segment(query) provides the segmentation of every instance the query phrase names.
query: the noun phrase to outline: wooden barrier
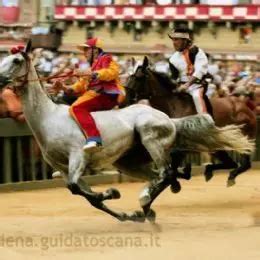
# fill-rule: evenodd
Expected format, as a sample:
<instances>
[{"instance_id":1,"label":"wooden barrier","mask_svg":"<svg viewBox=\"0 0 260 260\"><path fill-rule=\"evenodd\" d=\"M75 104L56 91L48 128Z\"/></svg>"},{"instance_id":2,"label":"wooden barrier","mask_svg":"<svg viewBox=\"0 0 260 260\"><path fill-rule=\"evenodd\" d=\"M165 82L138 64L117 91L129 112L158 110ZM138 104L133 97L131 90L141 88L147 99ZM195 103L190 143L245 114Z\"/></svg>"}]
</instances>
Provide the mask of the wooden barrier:
<instances>
[{"instance_id":1,"label":"wooden barrier","mask_svg":"<svg viewBox=\"0 0 260 260\"><path fill-rule=\"evenodd\" d=\"M51 167L46 164L42 157L38 147L27 124L17 122L12 119L0 119L0 183L9 183L40 180L47 180L51 178L52 171ZM258 127L256 143L256 151L254 157L254 161L260 161L260 117L258 117ZM197 154L193 155L188 155L186 162L190 162L194 165L201 165L201 157Z\"/></svg>"},{"instance_id":2,"label":"wooden barrier","mask_svg":"<svg viewBox=\"0 0 260 260\"><path fill-rule=\"evenodd\" d=\"M0 172L1 170L0 179L0 183L7 183L27 181L42 180L51 178L51 174L52 170L45 162L42 157L39 149L37 145L27 124L23 123L19 123L11 119L0 119Z\"/></svg>"}]
</instances>

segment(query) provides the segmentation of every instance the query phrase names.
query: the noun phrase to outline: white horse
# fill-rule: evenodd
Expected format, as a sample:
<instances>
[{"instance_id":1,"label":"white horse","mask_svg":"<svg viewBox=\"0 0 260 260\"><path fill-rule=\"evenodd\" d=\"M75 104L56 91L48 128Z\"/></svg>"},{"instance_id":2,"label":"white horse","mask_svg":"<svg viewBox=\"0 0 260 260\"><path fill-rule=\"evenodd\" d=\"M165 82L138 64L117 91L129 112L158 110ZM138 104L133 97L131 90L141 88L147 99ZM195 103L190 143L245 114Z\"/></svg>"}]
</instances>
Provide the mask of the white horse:
<instances>
[{"instance_id":1,"label":"white horse","mask_svg":"<svg viewBox=\"0 0 260 260\"><path fill-rule=\"evenodd\" d=\"M249 153L253 151L253 144L241 134L239 127L233 126L222 128L216 128L212 119L207 115L200 115L178 120L171 120L166 114L144 105L133 105L125 109L92 113L102 136L103 144L103 149L90 154L84 154L82 147L85 142L85 137L74 120L69 114L68 106L55 104L48 96L41 85L36 71L28 55L30 48L30 41L23 52L5 57L0 65L0 87L3 88L6 84L11 83L22 101L24 113L28 124L41 149L44 159L55 169L62 173L72 194L83 196L95 207L121 220L142 221L155 219L155 213L150 207L154 199L168 186L172 185L173 191L179 191L180 187L176 177L169 166L170 162L170 152L174 145L178 128L178 138L184 149L191 149L213 151L217 149L235 150L244 153ZM136 211L128 214L114 211L106 206L103 201L109 199L116 199L120 197L119 191L111 188L104 192L94 192L80 177L90 169L95 169L112 163L119 169L132 176L145 178L151 182L146 186L140 196L140 201L143 211ZM193 136L197 136L197 140L193 140Z\"/></svg>"}]
</instances>

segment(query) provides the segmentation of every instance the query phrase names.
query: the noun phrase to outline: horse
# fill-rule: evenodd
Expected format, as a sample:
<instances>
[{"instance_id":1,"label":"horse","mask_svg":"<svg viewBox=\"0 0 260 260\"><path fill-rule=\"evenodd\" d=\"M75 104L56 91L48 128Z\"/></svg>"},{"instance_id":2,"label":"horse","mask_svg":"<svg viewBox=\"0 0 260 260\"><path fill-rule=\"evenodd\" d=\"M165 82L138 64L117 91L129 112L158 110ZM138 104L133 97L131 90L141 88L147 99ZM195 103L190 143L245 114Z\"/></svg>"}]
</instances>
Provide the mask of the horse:
<instances>
[{"instance_id":1,"label":"horse","mask_svg":"<svg viewBox=\"0 0 260 260\"><path fill-rule=\"evenodd\" d=\"M85 198L91 205L121 221L137 221L142 222L146 220L154 222L156 217L155 212L151 208L151 204L160 193L170 185L174 192L179 192L180 186L170 166L170 152L178 141L186 149L200 149L208 151L214 151L220 149L229 149L244 153L252 153L255 144L242 135L240 127L236 126L217 128L211 118L206 115L193 116L178 120L171 119L163 112L144 105L133 105L126 108L108 111L92 112L93 116L101 133L103 144L102 150L85 153L82 149L86 138L77 124L69 114L69 106L54 103L50 98L43 87L29 55L32 41L28 41L24 51L4 57L0 65L0 89L10 84L21 99L26 120L40 148L45 161L55 169L62 173L68 188L73 195L79 195ZM83 173L87 174L89 170L101 168L112 164L128 175L145 179L149 181L147 185L142 191L139 198L142 209L128 213L115 211L107 206L103 201L120 198L120 193L117 189L111 188L103 192L94 192L82 178ZM208 139L202 138L201 134L210 136Z\"/></svg>"},{"instance_id":2,"label":"horse","mask_svg":"<svg viewBox=\"0 0 260 260\"><path fill-rule=\"evenodd\" d=\"M168 75L157 72L149 68L149 60L145 55L143 62L143 64L136 68L135 74L130 75L126 86L127 92L127 97L124 105L131 104L143 100L149 100L150 105L155 108L162 111L172 118L180 118L189 115L193 115L197 113L191 96L187 93L177 91L177 84L172 81ZM249 109L245 103L240 101L235 97L225 97L219 98L205 99L209 111L212 115L217 126L224 126L230 124L243 125L242 132L252 140L256 138L256 130L257 126L256 115ZM215 163L207 164L204 174L207 182L213 177L213 171L223 169L231 169L227 182L227 186L231 186L235 184L235 180L237 176L251 168L251 162L250 155L246 154L242 154L238 163L236 163L226 151L218 151L213 154L213 158L219 159L220 163ZM180 166L181 162L184 158L185 154L184 152L175 150L174 157L179 157L179 160L175 160L175 167ZM190 174L190 165L187 165L184 169L185 175Z\"/></svg>"}]
</instances>

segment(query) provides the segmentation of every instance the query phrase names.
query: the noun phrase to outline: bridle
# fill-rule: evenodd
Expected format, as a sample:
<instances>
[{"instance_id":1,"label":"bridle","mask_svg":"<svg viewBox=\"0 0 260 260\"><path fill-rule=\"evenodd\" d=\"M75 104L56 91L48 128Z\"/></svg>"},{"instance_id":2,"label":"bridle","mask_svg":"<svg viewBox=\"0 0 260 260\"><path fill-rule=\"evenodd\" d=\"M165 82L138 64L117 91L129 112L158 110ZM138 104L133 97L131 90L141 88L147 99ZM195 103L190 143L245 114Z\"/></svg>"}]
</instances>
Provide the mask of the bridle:
<instances>
[{"instance_id":1,"label":"bridle","mask_svg":"<svg viewBox=\"0 0 260 260\"><path fill-rule=\"evenodd\" d=\"M146 99L150 100L153 96L150 90L148 93L145 93L145 91L141 93L134 88L129 86L129 82L125 87L128 92L129 92L131 96L131 100L133 103L137 103L139 100ZM131 83L131 80L138 83L139 84L141 84L140 80L144 79L143 80L143 84L145 85L148 77L149 76L142 72L143 74L142 75L138 75L137 73L140 68L141 70L141 67L139 67L134 74L130 76L129 80Z\"/></svg>"},{"instance_id":2,"label":"bridle","mask_svg":"<svg viewBox=\"0 0 260 260\"><path fill-rule=\"evenodd\" d=\"M30 63L32 62L30 58L27 54L26 52L20 52L26 62L26 69L24 74L16 77L12 80L13 87L12 87L14 91L17 95L21 95L23 93L24 89L24 85L28 83L29 82L33 82L40 81L38 82L48 81L52 79L62 79L70 77L77 77L79 78L85 75L83 74L78 74L73 72L75 71L71 71L67 73L63 74L62 69L58 72L53 75L46 77L38 77L35 79L28 79L28 75L30 70ZM87 73L85 76L89 76ZM63 67L65 68L65 67L67 64Z\"/></svg>"},{"instance_id":3,"label":"bridle","mask_svg":"<svg viewBox=\"0 0 260 260\"><path fill-rule=\"evenodd\" d=\"M24 74L16 77L12 80L13 84L13 89L15 93L15 94L20 95L23 91L24 88L23 88L26 83L28 83L28 76L30 68L30 63L31 61L29 57L25 52L21 52L21 54L24 58L26 62L26 69Z\"/></svg>"}]
</instances>

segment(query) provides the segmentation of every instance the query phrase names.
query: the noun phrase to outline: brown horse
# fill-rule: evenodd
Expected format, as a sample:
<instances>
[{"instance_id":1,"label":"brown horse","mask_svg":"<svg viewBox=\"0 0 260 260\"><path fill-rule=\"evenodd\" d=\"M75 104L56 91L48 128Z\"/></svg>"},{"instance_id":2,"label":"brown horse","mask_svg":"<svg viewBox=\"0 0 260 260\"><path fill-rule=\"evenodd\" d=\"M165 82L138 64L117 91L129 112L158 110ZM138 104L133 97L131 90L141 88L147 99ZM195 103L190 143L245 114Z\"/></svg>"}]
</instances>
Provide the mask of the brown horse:
<instances>
[{"instance_id":1,"label":"brown horse","mask_svg":"<svg viewBox=\"0 0 260 260\"><path fill-rule=\"evenodd\" d=\"M134 74L129 77L126 88L127 90L127 97L125 103L128 104L136 102L143 99L147 99L153 107L162 111L173 118L184 117L184 116L196 114L196 110L191 97L188 93L177 92L177 85L173 83L167 75L153 71L149 67L149 62L146 56L142 65L138 67ZM211 113L215 121L217 126L224 126L230 124L234 124L243 125L243 133L253 139L256 137L256 128L257 124L256 120L256 116L247 106L244 102L240 101L235 97L224 97L222 98L212 98L210 101L206 98L209 113ZM213 157L218 159L220 162L207 165L204 174L207 182L213 177L213 171L223 169L233 169L229 175L227 185L230 186L235 184L235 178L240 174L251 168L251 161L249 155L241 155L238 163L233 160L226 151L219 151L213 154ZM173 167L178 167L185 156L185 152L181 151L173 151ZM189 164L185 170L188 175L190 168Z\"/></svg>"}]
</instances>

